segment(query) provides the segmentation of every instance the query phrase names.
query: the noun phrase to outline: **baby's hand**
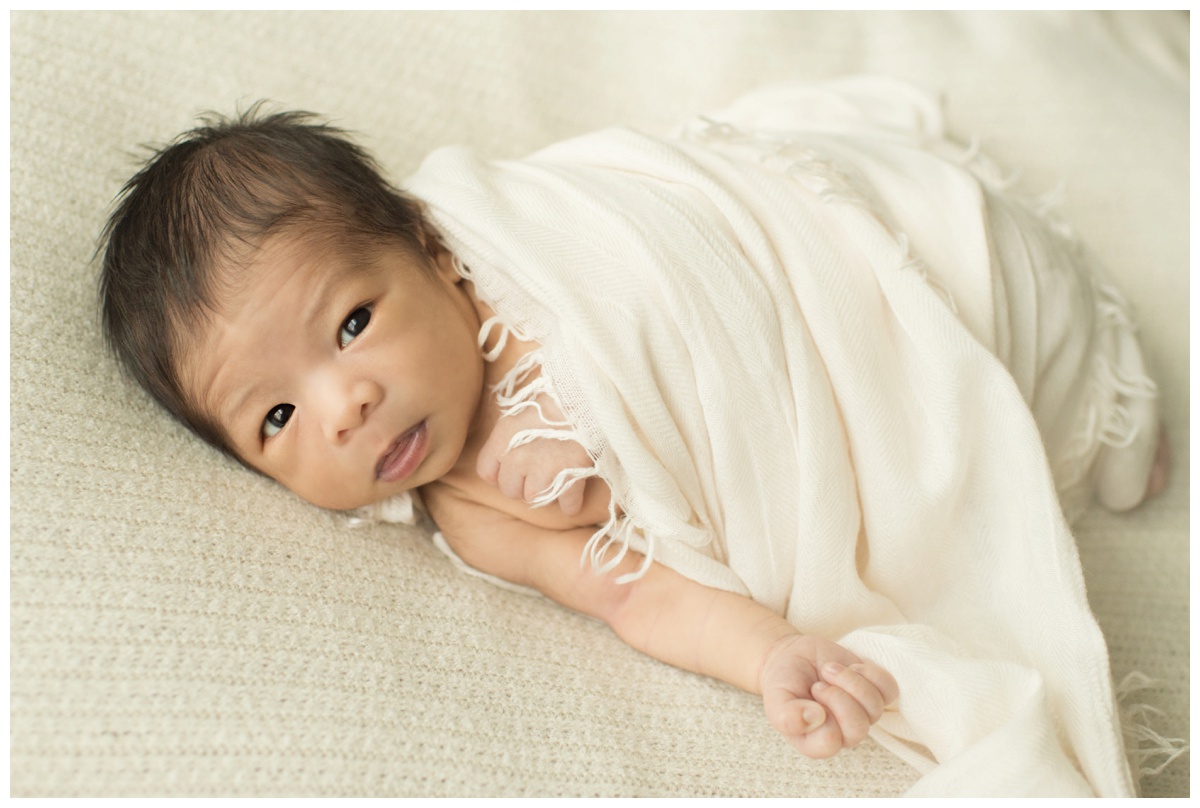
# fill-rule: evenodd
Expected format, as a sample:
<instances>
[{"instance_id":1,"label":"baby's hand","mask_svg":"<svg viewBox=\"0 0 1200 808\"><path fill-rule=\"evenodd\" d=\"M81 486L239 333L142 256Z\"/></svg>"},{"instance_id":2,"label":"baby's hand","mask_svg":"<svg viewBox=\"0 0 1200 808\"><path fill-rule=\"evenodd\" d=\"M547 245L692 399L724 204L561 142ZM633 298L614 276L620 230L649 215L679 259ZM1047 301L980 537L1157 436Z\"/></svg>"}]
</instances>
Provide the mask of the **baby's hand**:
<instances>
[{"instance_id":1,"label":"baby's hand","mask_svg":"<svg viewBox=\"0 0 1200 808\"><path fill-rule=\"evenodd\" d=\"M529 407L514 414L501 417L479 453L476 469L482 479L497 486L505 496L528 503L550 486L557 474L565 469L591 467L594 463L581 445L573 440L542 438L506 451L512 436L525 429L548 428L535 408ZM575 516L582 510L586 480L577 480L564 490L556 501L565 516ZM536 399L548 420L561 421L564 416L557 405L545 395Z\"/></svg>"},{"instance_id":2,"label":"baby's hand","mask_svg":"<svg viewBox=\"0 0 1200 808\"><path fill-rule=\"evenodd\" d=\"M898 687L892 676L879 666L861 659L836 643L813 636L796 634L778 640L767 653L758 677L768 721L786 737L791 744L810 758L829 758L842 749L855 746L865 737L870 726L880 718L885 707L898 697Z\"/></svg>"}]
</instances>

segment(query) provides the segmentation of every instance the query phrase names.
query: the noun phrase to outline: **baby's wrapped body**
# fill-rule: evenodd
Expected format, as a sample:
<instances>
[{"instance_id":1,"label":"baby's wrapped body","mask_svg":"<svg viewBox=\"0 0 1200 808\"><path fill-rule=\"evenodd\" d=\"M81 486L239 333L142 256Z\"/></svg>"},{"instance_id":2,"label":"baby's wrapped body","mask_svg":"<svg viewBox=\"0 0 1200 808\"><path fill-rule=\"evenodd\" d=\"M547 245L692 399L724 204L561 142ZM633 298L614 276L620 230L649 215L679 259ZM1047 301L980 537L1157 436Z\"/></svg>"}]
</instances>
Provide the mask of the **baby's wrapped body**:
<instances>
[{"instance_id":1,"label":"baby's wrapped body","mask_svg":"<svg viewBox=\"0 0 1200 808\"><path fill-rule=\"evenodd\" d=\"M590 544L592 563L602 566L629 546L703 584L751 596L805 632L829 637L891 671L902 697L871 734L927 774L912 793L1131 794L1104 642L1087 606L1077 555L1063 511L1084 507L1099 484L1111 506L1135 504L1144 487L1158 427L1153 397L1121 298L1095 277L1070 239L1004 192L984 160L943 140L937 108L922 94L896 82L865 79L826 85L767 89L664 140L617 128L556 145L517 163L485 163L456 148L439 151L406 183L505 328L540 344L541 380L612 492L612 519ZM1113 471L1132 470L1127 485Z\"/></svg>"}]
</instances>

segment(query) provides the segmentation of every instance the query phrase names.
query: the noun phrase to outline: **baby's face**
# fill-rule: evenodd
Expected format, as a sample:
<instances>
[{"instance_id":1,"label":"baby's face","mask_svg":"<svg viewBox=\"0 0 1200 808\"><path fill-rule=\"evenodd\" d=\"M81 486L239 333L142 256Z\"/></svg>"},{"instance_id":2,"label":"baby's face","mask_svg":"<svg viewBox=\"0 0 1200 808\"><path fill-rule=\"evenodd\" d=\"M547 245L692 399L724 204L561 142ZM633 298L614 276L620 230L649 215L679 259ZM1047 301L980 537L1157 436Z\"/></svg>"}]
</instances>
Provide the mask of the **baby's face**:
<instances>
[{"instance_id":1,"label":"baby's face","mask_svg":"<svg viewBox=\"0 0 1200 808\"><path fill-rule=\"evenodd\" d=\"M411 254L398 248L376 248L364 257L338 253L331 249L312 249L301 239L281 235L268 238L243 276L250 280L226 294L218 313L186 355L180 373L190 398L222 426L239 457L312 503L332 509L350 509L372 503L439 478L453 467L472 432L483 389L483 362L476 344L479 317L465 287L443 251L433 275Z\"/></svg>"}]
</instances>

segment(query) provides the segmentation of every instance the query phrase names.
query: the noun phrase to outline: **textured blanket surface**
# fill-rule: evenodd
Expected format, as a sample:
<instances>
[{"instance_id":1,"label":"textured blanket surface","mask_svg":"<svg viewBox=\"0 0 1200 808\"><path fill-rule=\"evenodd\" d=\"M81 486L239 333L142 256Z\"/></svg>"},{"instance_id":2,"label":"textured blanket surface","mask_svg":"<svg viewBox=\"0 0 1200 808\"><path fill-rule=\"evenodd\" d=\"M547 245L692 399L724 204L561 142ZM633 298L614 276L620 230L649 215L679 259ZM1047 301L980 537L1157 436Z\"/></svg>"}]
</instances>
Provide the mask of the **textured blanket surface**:
<instances>
[{"instance_id":1,"label":"textured blanket surface","mask_svg":"<svg viewBox=\"0 0 1200 808\"><path fill-rule=\"evenodd\" d=\"M594 622L459 574L429 542L430 526L349 528L343 515L320 512L209 450L171 422L115 370L98 336L92 251L110 201L143 153L136 144L166 142L207 110L231 111L261 98L324 114L351 131L399 181L437 147L460 143L489 158L510 158L617 123L656 133L768 83L863 73L899 76L940 93L948 132L1021 173L1018 188L1036 196L1063 184L1061 213L1131 301L1162 398L1175 458L1166 495L1126 517L1089 510L1075 528L1089 600L1107 640L1116 681L1137 670L1154 680L1125 701L1146 704L1149 724L1168 739L1189 736L1188 29L1185 14L546 13L128 13L14 12L10 19L10 374L10 776L13 795L400 795L878 796L904 793L919 774L873 740L825 763L803 760L765 723L759 699L639 656ZM1142 794L1183 796L1190 790L1186 754L1140 782ZM1168 759L1155 754L1139 764L1154 769Z\"/></svg>"},{"instance_id":2,"label":"textured blanket surface","mask_svg":"<svg viewBox=\"0 0 1200 808\"><path fill-rule=\"evenodd\" d=\"M676 141L616 128L552 146L520 162L483 163L459 148L437 151L404 186L419 197L480 294L511 327L542 344L539 389L548 383L625 516L593 538L592 564L616 563L625 543L701 582L755 598L803 630L842 641L892 670L902 688L899 708L878 733L926 747L925 778L911 793L950 795L1131 795L1133 783L1125 762L1103 638L1088 608L1078 560L1044 448L1029 402L1052 414L1041 428L1083 439L1075 453L1089 462L1104 439L1119 447L1135 435L1103 380L1113 378L1110 331L1129 328L1118 308L1106 324L1095 315L1111 308L1066 240L1029 212L1015 225L1019 204L1001 198L965 166L977 157L944 140L937 103L910 86L888 79L866 77L761 90L726 110L684 126ZM917 248L937 244L937 269ZM1071 485L1088 475L1071 469Z\"/></svg>"}]
</instances>

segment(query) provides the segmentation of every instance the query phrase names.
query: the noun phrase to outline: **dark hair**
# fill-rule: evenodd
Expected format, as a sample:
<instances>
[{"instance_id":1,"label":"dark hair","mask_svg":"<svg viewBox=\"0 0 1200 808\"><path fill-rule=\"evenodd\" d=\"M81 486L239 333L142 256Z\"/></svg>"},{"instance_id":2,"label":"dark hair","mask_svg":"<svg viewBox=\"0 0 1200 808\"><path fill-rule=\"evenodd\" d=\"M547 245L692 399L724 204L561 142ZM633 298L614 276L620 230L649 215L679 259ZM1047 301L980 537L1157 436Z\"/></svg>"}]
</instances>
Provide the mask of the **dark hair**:
<instances>
[{"instance_id":1,"label":"dark hair","mask_svg":"<svg viewBox=\"0 0 1200 808\"><path fill-rule=\"evenodd\" d=\"M216 286L238 282L215 268L242 266L267 236L295 228L307 237L332 239L347 247L366 247L391 242L422 256L431 245L419 202L403 195L383 179L373 157L349 140L344 131L317 120L311 113L294 111L263 115L261 101L233 119L211 114L200 118L201 124L154 153L117 195L114 209L100 237L97 253L103 252L100 285L103 330L109 348L133 378L178 419L216 448L236 458L222 429L185 396L178 371L185 337L203 325L218 303Z\"/></svg>"}]
</instances>

